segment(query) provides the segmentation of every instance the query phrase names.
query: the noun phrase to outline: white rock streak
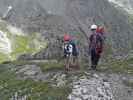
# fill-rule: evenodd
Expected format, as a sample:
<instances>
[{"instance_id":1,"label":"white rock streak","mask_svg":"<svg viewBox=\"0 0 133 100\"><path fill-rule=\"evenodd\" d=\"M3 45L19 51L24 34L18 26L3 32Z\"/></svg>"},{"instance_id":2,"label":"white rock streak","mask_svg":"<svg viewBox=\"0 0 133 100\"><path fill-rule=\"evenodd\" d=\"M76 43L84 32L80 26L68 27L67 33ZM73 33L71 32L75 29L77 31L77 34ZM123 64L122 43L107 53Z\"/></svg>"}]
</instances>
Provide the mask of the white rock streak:
<instances>
[{"instance_id":1,"label":"white rock streak","mask_svg":"<svg viewBox=\"0 0 133 100\"><path fill-rule=\"evenodd\" d=\"M131 14L133 14L133 8L132 4L130 0L108 0L108 1L113 3L116 4L116 7L120 7L124 9L126 11Z\"/></svg>"},{"instance_id":2,"label":"white rock streak","mask_svg":"<svg viewBox=\"0 0 133 100\"><path fill-rule=\"evenodd\" d=\"M0 52L3 53L7 54L12 52L11 45L11 43L7 36L7 34L1 31L0 32Z\"/></svg>"}]
</instances>

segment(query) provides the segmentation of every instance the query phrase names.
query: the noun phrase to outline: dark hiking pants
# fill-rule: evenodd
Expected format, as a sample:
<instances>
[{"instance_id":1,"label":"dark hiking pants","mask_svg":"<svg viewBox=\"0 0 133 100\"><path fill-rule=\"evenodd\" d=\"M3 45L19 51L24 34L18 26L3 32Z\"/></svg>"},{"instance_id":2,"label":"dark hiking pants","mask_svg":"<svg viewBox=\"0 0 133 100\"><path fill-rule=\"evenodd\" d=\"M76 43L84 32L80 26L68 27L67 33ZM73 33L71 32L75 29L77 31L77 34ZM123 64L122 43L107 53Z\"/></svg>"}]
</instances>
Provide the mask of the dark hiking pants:
<instances>
[{"instance_id":1,"label":"dark hiking pants","mask_svg":"<svg viewBox=\"0 0 133 100\"><path fill-rule=\"evenodd\" d=\"M92 69L96 69L96 67L98 64L100 57L100 55L96 54L96 50L94 49L93 49L91 51L91 65Z\"/></svg>"}]
</instances>

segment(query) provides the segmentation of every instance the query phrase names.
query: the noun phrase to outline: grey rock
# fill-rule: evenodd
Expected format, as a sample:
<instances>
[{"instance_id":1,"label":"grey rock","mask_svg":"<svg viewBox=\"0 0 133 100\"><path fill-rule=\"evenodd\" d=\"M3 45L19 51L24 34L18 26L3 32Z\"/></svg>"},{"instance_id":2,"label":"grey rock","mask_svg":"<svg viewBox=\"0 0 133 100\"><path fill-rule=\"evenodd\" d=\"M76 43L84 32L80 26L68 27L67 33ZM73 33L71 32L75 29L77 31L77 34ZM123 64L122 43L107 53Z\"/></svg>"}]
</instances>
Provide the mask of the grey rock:
<instances>
[{"instance_id":1,"label":"grey rock","mask_svg":"<svg viewBox=\"0 0 133 100\"><path fill-rule=\"evenodd\" d=\"M87 94L88 92L87 88L82 88L82 92L83 94Z\"/></svg>"},{"instance_id":2,"label":"grey rock","mask_svg":"<svg viewBox=\"0 0 133 100\"><path fill-rule=\"evenodd\" d=\"M25 70L24 75L32 76L37 74L38 72L37 71L33 71L29 70L30 71L26 71Z\"/></svg>"},{"instance_id":3,"label":"grey rock","mask_svg":"<svg viewBox=\"0 0 133 100\"><path fill-rule=\"evenodd\" d=\"M81 90L81 88L76 88L78 89L74 89L72 93L77 96L78 96L82 95Z\"/></svg>"},{"instance_id":4,"label":"grey rock","mask_svg":"<svg viewBox=\"0 0 133 100\"><path fill-rule=\"evenodd\" d=\"M82 99L85 100L87 100L91 97L88 95L82 95Z\"/></svg>"},{"instance_id":5,"label":"grey rock","mask_svg":"<svg viewBox=\"0 0 133 100\"><path fill-rule=\"evenodd\" d=\"M89 79L88 80L85 76L78 80L77 82L79 85L72 84L74 85L72 91L72 95L79 96L77 97L82 97L82 100L115 100L113 96L113 92L111 91L111 87L109 82L104 82L102 76L101 78L98 74L94 74L93 77L92 77ZM75 81L74 83L76 83Z\"/></svg>"},{"instance_id":6,"label":"grey rock","mask_svg":"<svg viewBox=\"0 0 133 100\"><path fill-rule=\"evenodd\" d=\"M77 97L73 95L69 95L68 99L71 100L83 100L79 97Z\"/></svg>"}]
</instances>

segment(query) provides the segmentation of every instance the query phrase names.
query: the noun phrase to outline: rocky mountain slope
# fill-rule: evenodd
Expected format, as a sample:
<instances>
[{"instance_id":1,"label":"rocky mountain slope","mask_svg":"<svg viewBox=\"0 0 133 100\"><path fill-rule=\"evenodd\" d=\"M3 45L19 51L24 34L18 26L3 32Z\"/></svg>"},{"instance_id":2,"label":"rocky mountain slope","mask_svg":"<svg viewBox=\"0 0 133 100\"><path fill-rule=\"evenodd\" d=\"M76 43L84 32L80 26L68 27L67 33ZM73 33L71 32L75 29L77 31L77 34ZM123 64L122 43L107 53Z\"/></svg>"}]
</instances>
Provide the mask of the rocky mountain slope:
<instances>
[{"instance_id":1,"label":"rocky mountain slope","mask_svg":"<svg viewBox=\"0 0 133 100\"><path fill-rule=\"evenodd\" d=\"M133 94L133 53L132 49L133 47L132 32L133 30L131 20L127 12L119 7L116 7L116 2L112 0L111 3L107 0L0 0L0 18L1 16L0 25L0 61L3 62L0 66L0 100L132 100ZM88 57L88 42L86 37L90 35L90 25L94 23L100 25L104 25L106 28L106 37L107 35L105 51L99 64L97 71L90 70L88 67L89 66ZM69 72L64 71L64 63L62 60L62 38L65 32L70 33L76 41L79 48L80 54L79 58L80 62L80 69L78 70L74 69Z\"/></svg>"},{"instance_id":2,"label":"rocky mountain slope","mask_svg":"<svg viewBox=\"0 0 133 100\"><path fill-rule=\"evenodd\" d=\"M58 41L59 43L56 44L60 45L59 44L61 42L59 41L65 32L67 32L71 33L77 40L80 46L79 45L79 49L80 51L82 56L87 55L86 52L87 47L86 34L89 36L90 32L89 28L92 23L95 23L99 25L103 25L106 27L108 38L108 44L111 46L107 47L107 48L112 51L109 52L114 52L115 56L117 54L119 55L124 54L123 52L127 53L131 48L132 50L132 26L129 22L129 18L125 12L126 11L122 10L116 8L110 3L106 0L75 0L37 0L39 1L31 0L24 0L22 1L18 0L14 0L13 2L9 0L0 0L0 5L1 7L0 12L1 18L7 11L9 6L13 7L12 8L9 12L4 20L5 20L12 24L12 25L21 29L26 33L32 34L32 33L36 32L41 34L45 37L44 38L49 40L51 45L52 45L47 51L49 51L55 56L60 53L60 46L57 47L59 47L59 48L55 48L53 49L55 41ZM42 51L38 54L36 54L37 58L45 58L39 56L42 55L49 55L49 57L44 56L47 58L53 58L53 56L51 57L48 52L47 54L44 54L46 51ZM111 50L109 47L113 48Z\"/></svg>"},{"instance_id":3,"label":"rocky mountain slope","mask_svg":"<svg viewBox=\"0 0 133 100\"><path fill-rule=\"evenodd\" d=\"M107 0L109 1L117 5L116 6L116 7L120 7L126 10L128 13L133 14L133 1L131 0Z\"/></svg>"}]
</instances>

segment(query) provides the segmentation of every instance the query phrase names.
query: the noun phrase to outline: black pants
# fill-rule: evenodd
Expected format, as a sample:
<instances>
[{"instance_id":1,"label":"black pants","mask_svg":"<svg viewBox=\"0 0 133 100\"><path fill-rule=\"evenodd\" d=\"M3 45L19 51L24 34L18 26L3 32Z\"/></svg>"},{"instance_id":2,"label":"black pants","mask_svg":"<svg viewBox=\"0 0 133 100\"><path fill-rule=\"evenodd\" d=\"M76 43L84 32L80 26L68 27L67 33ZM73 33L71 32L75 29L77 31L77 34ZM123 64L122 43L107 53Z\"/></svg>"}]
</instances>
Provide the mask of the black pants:
<instances>
[{"instance_id":1,"label":"black pants","mask_svg":"<svg viewBox=\"0 0 133 100\"><path fill-rule=\"evenodd\" d=\"M93 49L91 51L91 65L92 69L96 69L96 67L98 64L100 57L100 55L96 54L96 50L94 49Z\"/></svg>"}]
</instances>

